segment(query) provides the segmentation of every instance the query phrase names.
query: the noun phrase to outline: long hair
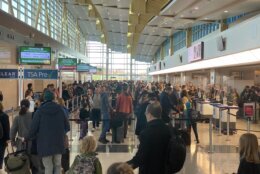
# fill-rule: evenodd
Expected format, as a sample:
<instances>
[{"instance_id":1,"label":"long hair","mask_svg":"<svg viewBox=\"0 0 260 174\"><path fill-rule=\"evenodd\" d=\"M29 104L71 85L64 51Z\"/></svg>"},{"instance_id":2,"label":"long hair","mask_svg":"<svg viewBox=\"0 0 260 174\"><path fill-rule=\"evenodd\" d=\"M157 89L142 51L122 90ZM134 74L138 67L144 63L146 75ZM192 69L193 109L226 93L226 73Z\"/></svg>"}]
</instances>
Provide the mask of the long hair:
<instances>
[{"instance_id":1,"label":"long hair","mask_svg":"<svg viewBox=\"0 0 260 174\"><path fill-rule=\"evenodd\" d=\"M260 160L258 146L258 141L256 135L249 133L245 133L240 137L239 144L240 155L240 159L244 159L248 162L250 162L260 164Z\"/></svg>"},{"instance_id":2,"label":"long hair","mask_svg":"<svg viewBox=\"0 0 260 174\"><path fill-rule=\"evenodd\" d=\"M21 108L19 112L19 115L23 115L26 114L26 113L28 110L30 106L30 104L29 100L25 99L23 99L20 103Z\"/></svg>"},{"instance_id":3,"label":"long hair","mask_svg":"<svg viewBox=\"0 0 260 174\"><path fill-rule=\"evenodd\" d=\"M107 171L107 174L134 174L133 170L127 163L117 162L119 163L115 163L110 166Z\"/></svg>"}]
</instances>

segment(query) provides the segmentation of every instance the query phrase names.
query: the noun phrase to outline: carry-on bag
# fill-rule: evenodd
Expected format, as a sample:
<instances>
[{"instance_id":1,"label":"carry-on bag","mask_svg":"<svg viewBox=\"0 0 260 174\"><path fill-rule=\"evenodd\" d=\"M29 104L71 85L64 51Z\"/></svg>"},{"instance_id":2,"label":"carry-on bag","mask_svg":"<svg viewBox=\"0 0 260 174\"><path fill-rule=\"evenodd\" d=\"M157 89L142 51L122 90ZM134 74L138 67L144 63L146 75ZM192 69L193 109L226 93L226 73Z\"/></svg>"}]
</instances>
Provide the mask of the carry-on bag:
<instances>
[{"instance_id":1,"label":"carry-on bag","mask_svg":"<svg viewBox=\"0 0 260 174\"><path fill-rule=\"evenodd\" d=\"M14 152L14 149L12 145L11 144L12 153L10 153L8 146L7 149L8 155L4 158L5 168L6 172L9 174L31 174L30 167L30 160L26 150L27 149L23 150Z\"/></svg>"},{"instance_id":2,"label":"carry-on bag","mask_svg":"<svg viewBox=\"0 0 260 174\"><path fill-rule=\"evenodd\" d=\"M116 134L117 136L116 137L116 141L122 143L124 140L124 127L122 124L122 126L117 128L116 130Z\"/></svg>"}]
</instances>

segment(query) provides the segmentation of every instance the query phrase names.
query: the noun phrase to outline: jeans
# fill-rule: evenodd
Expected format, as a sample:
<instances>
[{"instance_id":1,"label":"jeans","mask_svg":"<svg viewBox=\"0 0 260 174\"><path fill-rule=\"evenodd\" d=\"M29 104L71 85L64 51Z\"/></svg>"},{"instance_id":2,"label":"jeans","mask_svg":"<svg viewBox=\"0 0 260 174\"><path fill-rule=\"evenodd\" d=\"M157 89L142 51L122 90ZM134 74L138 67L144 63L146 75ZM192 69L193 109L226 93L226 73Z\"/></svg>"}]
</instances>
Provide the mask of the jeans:
<instances>
[{"instance_id":1,"label":"jeans","mask_svg":"<svg viewBox=\"0 0 260 174\"><path fill-rule=\"evenodd\" d=\"M99 139L102 140L106 139L106 132L108 132L110 128L110 120L108 119L103 119L102 130L101 134Z\"/></svg>"},{"instance_id":2,"label":"jeans","mask_svg":"<svg viewBox=\"0 0 260 174\"><path fill-rule=\"evenodd\" d=\"M88 121L82 120L81 119L80 128L80 139L84 138L87 134L88 132Z\"/></svg>"},{"instance_id":3,"label":"jeans","mask_svg":"<svg viewBox=\"0 0 260 174\"><path fill-rule=\"evenodd\" d=\"M43 156L42 160L45 170L45 174L61 174L61 159L62 155L60 154L58 154L56 155L44 157Z\"/></svg>"},{"instance_id":4,"label":"jeans","mask_svg":"<svg viewBox=\"0 0 260 174\"><path fill-rule=\"evenodd\" d=\"M92 116L93 128L99 127L100 117L101 117L101 113L100 109L92 109Z\"/></svg>"}]
</instances>

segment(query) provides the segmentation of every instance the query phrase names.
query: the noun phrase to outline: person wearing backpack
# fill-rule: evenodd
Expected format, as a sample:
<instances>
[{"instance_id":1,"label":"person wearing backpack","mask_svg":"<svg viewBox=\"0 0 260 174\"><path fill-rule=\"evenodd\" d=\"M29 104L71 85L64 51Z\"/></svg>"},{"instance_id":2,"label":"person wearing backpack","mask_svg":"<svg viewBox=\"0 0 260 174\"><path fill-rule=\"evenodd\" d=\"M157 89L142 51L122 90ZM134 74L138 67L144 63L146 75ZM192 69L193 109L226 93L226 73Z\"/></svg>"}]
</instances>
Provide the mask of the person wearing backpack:
<instances>
[{"instance_id":1,"label":"person wearing backpack","mask_svg":"<svg viewBox=\"0 0 260 174\"><path fill-rule=\"evenodd\" d=\"M2 110L4 110L2 102L0 102L0 171L2 168L4 157L4 155L7 144L7 142L10 138L9 139L10 129L10 125L8 115Z\"/></svg>"},{"instance_id":2,"label":"person wearing backpack","mask_svg":"<svg viewBox=\"0 0 260 174\"><path fill-rule=\"evenodd\" d=\"M167 148L171 137L171 133L169 128L164 122L161 118L162 110L159 102L155 102L148 105L146 110L147 126L140 134L139 138L140 142L138 150L134 157L130 161L126 162L131 165L134 169L139 167L139 174L165 174L166 166L165 168L167 153Z\"/></svg>"},{"instance_id":3,"label":"person wearing backpack","mask_svg":"<svg viewBox=\"0 0 260 174\"><path fill-rule=\"evenodd\" d=\"M66 174L102 174L102 167L100 162L95 151L97 147L97 143L94 137L92 136L87 136L83 138L80 143L80 150L81 154L76 156L76 157L69 170Z\"/></svg>"}]
</instances>

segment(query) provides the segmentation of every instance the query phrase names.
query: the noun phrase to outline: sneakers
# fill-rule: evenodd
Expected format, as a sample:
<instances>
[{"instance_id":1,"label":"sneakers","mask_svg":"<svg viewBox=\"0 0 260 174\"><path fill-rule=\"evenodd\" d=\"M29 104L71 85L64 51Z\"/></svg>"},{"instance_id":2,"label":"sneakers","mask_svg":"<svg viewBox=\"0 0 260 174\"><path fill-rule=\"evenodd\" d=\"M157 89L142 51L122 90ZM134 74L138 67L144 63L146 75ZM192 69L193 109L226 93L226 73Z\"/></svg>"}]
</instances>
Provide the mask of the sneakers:
<instances>
[{"instance_id":1,"label":"sneakers","mask_svg":"<svg viewBox=\"0 0 260 174\"><path fill-rule=\"evenodd\" d=\"M95 132L95 128L93 128L92 127L91 132Z\"/></svg>"}]
</instances>

